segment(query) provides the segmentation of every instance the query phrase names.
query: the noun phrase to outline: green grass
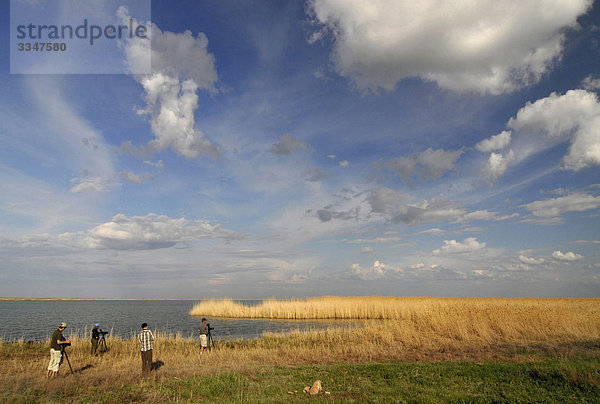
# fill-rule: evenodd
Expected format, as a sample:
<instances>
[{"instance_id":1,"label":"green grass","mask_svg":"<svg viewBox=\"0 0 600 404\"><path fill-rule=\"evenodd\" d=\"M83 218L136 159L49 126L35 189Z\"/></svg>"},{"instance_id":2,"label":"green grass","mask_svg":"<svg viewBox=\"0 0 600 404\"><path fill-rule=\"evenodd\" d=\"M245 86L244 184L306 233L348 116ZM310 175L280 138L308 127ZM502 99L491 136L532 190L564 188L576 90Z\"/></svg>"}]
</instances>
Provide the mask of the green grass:
<instances>
[{"instance_id":1,"label":"green grass","mask_svg":"<svg viewBox=\"0 0 600 404\"><path fill-rule=\"evenodd\" d=\"M412 363L400 362L290 367L274 367L266 371L242 373L215 373L192 378L172 377L120 385L90 386L83 375L76 376L66 375L49 382L57 385L50 389L31 389L26 386L0 393L0 402L67 402L90 403L147 402L268 403L306 402L407 403L437 403L441 402L466 403L542 402L547 403L569 403L573 402L600 403L600 359L587 357L573 360L549 360L523 363L501 362L460 362ZM309 396L301 391L312 383L319 378L327 395L322 392L317 396ZM65 383L71 385L66 390L60 387Z\"/></svg>"}]
</instances>

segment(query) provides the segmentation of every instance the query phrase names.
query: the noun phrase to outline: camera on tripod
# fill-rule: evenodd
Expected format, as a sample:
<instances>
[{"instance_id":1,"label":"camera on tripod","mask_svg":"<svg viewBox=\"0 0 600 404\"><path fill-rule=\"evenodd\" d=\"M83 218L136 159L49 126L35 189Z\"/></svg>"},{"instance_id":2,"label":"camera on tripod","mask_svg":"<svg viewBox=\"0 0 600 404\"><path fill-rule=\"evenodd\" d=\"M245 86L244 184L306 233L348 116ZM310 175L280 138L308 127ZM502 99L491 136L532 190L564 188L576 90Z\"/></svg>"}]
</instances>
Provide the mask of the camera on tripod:
<instances>
[{"instance_id":1,"label":"camera on tripod","mask_svg":"<svg viewBox=\"0 0 600 404\"><path fill-rule=\"evenodd\" d=\"M213 346L214 348L214 342L212 336L211 331L214 330L214 327L211 327L209 323L206 323L207 329L207 340L208 338L207 345L208 349L211 349Z\"/></svg>"},{"instance_id":2,"label":"camera on tripod","mask_svg":"<svg viewBox=\"0 0 600 404\"><path fill-rule=\"evenodd\" d=\"M99 329L98 332L99 338L97 338L98 340L97 345L93 351L94 355L97 352L102 353L106 352L108 349L105 337L110 332Z\"/></svg>"}]
</instances>

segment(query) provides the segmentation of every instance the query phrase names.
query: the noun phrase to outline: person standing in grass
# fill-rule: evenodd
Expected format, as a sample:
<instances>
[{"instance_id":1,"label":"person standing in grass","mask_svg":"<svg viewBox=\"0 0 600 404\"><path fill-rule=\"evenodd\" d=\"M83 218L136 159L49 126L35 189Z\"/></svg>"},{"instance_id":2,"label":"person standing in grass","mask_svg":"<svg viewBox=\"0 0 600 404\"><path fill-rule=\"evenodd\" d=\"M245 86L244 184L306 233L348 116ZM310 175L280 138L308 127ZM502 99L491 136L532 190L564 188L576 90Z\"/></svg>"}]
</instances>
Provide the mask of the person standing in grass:
<instances>
[{"instance_id":1,"label":"person standing in grass","mask_svg":"<svg viewBox=\"0 0 600 404\"><path fill-rule=\"evenodd\" d=\"M146 323L141 324L142 330L138 338L141 346L142 370L142 376L145 377L150 375L152 363L152 357L153 347L152 342L154 341L154 337L152 333L148 328L148 324Z\"/></svg>"},{"instance_id":2,"label":"person standing in grass","mask_svg":"<svg viewBox=\"0 0 600 404\"><path fill-rule=\"evenodd\" d=\"M201 324L198 329L198 331L200 334L201 349L200 354L202 355L204 350L207 346L207 336L209 329L208 331L207 319L202 317Z\"/></svg>"},{"instance_id":3,"label":"person standing in grass","mask_svg":"<svg viewBox=\"0 0 600 404\"><path fill-rule=\"evenodd\" d=\"M71 345L71 340L66 340L62 334L62 332L66 329L67 325L65 322L62 322L56 331L55 330L52 336L50 346L50 361L46 373L46 377L53 377L57 375L59 371L60 366L62 357L61 346L65 344Z\"/></svg>"},{"instance_id":4,"label":"person standing in grass","mask_svg":"<svg viewBox=\"0 0 600 404\"><path fill-rule=\"evenodd\" d=\"M95 323L93 329L92 328L91 343L92 346L91 351L91 355L97 354L96 353L98 346L100 337L100 333L99 329L100 325L99 323Z\"/></svg>"}]
</instances>

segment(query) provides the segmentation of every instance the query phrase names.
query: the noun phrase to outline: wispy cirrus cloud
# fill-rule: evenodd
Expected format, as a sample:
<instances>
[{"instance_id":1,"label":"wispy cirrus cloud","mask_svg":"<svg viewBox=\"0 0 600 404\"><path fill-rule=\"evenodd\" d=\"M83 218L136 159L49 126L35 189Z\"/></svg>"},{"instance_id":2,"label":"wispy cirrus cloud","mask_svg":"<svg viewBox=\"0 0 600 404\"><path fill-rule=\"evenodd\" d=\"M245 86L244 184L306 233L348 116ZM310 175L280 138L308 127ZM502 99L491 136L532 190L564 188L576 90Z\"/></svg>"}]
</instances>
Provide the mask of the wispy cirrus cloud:
<instances>
[{"instance_id":1,"label":"wispy cirrus cloud","mask_svg":"<svg viewBox=\"0 0 600 404\"><path fill-rule=\"evenodd\" d=\"M567 212L575 211L579 212L594 209L600 207L600 197L579 192L568 195L555 198L550 198L525 204L520 206L532 213L535 216L545 218L557 217Z\"/></svg>"},{"instance_id":2,"label":"wispy cirrus cloud","mask_svg":"<svg viewBox=\"0 0 600 404\"><path fill-rule=\"evenodd\" d=\"M297 150L311 151L312 147L307 143L303 141L298 139L291 134L288 133L281 136L278 142L272 145L268 152L278 156L289 155L293 152Z\"/></svg>"},{"instance_id":3,"label":"wispy cirrus cloud","mask_svg":"<svg viewBox=\"0 0 600 404\"><path fill-rule=\"evenodd\" d=\"M453 201L448 201L432 199L419 202L413 202L414 196L398 192L386 187L380 187L369 192L367 201L371 207L372 212L382 214L393 223L402 223L408 225L419 225L441 221L457 219L466 214L466 210Z\"/></svg>"},{"instance_id":4,"label":"wispy cirrus cloud","mask_svg":"<svg viewBox=\"0 0 600 404\"><path fill-rule=\"evenodd\" d=\"M487 221L498 221L507 220L513 218L519 217L519 213L515 213L507 215L500 215L499 213L486 210L479 210L464 214L464 215L456 220L457 223L465 223L478 220Z\"/></svg>"},{"instance_id":5,"label":"wispy cirrus cloud","mask_svg":"<svg viewBox=\"0 0 600 404\"><path fill-rule=\"evenodd\" d=\"M422 152L416 153L406 157L399 157L393 158L384 163L387 168L395 172L409 187L413 187L413 177L417 176L422 180L427 180L436 179L440 177L450 170L454 169L456 161L462 153L462 150L451 150L449 151L430 148Z\"/></svg>"}]
</instances>

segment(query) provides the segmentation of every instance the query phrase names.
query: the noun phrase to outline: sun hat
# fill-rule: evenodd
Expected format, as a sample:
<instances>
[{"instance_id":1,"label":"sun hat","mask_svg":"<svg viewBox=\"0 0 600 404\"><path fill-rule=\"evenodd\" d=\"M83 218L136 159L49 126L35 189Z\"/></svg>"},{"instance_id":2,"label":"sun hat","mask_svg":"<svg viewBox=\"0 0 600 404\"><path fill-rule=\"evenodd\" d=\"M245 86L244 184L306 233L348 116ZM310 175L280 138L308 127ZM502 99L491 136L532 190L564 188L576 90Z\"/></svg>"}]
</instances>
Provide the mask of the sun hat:
<instances>
[{"instance_id":1,"label":"sun hat","mask_svg":"<svg viewBox=\"0 0 600 404\"><path fill-rule=\"evenodd\" d=\"M66 322L61 322L60 327L61 328L66 328L67 326Z\"/></svg>"},{"instance_id":2,"label":"sun hat","mask_svg":"<svg viewBox=\"0 0 600 404\"><path fill-rule=\"evenodd\" d=\"M99 327L101 325L99 323L95 323L94 325L95 327Z\"/></svg>"}]
</instances>

